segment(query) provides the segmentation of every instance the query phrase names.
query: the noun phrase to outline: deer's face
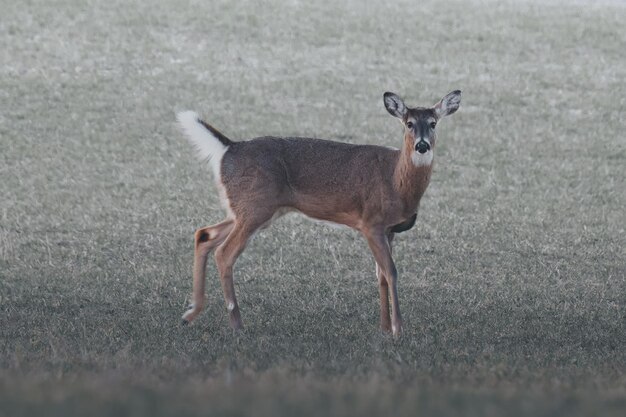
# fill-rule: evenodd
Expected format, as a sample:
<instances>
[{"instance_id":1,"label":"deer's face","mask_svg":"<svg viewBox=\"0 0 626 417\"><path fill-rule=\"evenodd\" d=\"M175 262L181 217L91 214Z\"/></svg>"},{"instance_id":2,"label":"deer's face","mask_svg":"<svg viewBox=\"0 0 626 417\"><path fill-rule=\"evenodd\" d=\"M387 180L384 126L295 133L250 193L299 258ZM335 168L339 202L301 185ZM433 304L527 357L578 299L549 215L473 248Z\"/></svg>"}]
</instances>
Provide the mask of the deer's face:
<instances>
[{"instance_id":1,"label":"deer's face","mask_svg":"<svg viewBox=\"0 0 626 417\"><path fill-rule=\"evenodd\" d=\"M384 101L386 108L391 115L400 119L404 127L405 146L412 150L411 159L416 166L430 165L433 158L433 154L436 138L436 127L438 122L441 118L453 113L457 110L460 104L461 92L457 90L447 95L439 102L435 106L428 108L410 108L406 107L402 99L395 94L389 92L384 94Z\"/></svg>"},{"instance_id":2,"label":"deer's face","mask_svg":"<svg viewBox=\"0 0 626 417\"><path fill-rule=\"evenodd\" d=\"M437 122L437 117L433 109L413 108L415 109L408 109L407 113L402 121L405 129L405 137L406 145L410 147L413 153L411 157L416 166L429 165L432 161L436 135L435 130Z\"/></svg>"}]
</instances>

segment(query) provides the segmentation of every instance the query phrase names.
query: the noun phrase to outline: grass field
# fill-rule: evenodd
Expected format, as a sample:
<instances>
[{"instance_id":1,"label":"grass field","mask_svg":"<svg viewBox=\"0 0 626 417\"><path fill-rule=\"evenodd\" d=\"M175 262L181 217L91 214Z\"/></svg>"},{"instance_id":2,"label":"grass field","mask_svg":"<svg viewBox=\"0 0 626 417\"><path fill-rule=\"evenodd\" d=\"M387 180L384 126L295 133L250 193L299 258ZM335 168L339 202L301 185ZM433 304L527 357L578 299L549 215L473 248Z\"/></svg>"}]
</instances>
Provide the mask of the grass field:
<instances>
[{"instance_id":1,"label":"grass field","mask_svg":"<svg viewBox=\"0 0 626 417\"><path fill-rule=\"evenodd\" d=\"M625 2L498 2L494 1L340 2L141 2L91 1L0 1L0 416L316 415L624 415L626 409L626 57ZM464 90L461 110L441 124L433 180L422 202L416 228L396 238L395 250L405 334L398 342L378 331L378 292L372 257L358 233L314 224L299 217L286 217L258 235L236 265L236 288L246 330L231 332L214 264L208 266L207 311L190 327L178 325L190 297L193 231L223 218L209 169L198 162L174 123L176 111L194 109L231 138L271 135L314 136L351 142L400 146L401 128L384 110L382 92L395 90L411 105L429 105L456 88Z\"/></svg>"}]
</instances>

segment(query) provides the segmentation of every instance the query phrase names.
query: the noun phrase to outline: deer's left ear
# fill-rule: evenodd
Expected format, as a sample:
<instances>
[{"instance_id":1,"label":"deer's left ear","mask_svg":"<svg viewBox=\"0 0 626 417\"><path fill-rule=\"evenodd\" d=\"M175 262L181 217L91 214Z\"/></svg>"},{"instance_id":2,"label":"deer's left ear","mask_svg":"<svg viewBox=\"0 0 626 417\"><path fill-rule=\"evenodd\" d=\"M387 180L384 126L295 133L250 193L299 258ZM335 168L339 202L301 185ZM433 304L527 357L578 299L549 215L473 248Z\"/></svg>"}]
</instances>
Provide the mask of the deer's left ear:
<instances>
[{"instance_id":1,"label":"deer's left ear","mask_svg":"<svg viewBox=\"0 0 626 417\"><path fill-rule=\"evenodd\" d=\"M460 105L461 99L461 90L456 90L443 97L433 108L436 112L438 119L448 115L452 114L457 111Z\"/></svg>"}]
</instances>

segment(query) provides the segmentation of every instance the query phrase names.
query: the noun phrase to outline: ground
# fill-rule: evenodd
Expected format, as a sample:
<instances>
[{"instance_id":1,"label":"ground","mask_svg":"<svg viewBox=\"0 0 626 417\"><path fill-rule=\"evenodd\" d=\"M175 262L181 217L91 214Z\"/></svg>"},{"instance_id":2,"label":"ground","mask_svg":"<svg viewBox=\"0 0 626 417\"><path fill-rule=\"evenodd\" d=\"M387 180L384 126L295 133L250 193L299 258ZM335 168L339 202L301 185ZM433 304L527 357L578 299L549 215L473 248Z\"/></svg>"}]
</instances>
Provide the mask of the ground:
<instances>
[{"instance_id":1,"label":"ground","mask_svg":"<svg viewBox=\"0 0 626 417\"><path fill-rule=\"evenodd\" d=\"M1 2L0 35L0 416L45 415L391 415L623 415L626 409L626 147L623 131L626 106L626 4L621 1L587 2L480 1L298 2L163 1L158 3L111 0ZM190 295L194 229L220 221L223 215L208 167L198 162L175 124L175 112L193 109L234 140L263 135L312 136L349 142L400 146L401 126L383 110L382 92L395 91L410 105L430 105L455 88L464 90L460 111L441 122L432 183L423 200L415 229L396 238L395 250L405 334L397 341L379 332L377 287L372 257L357 232L338 230L289 216L258 234L237 264L234 277L246 330L232 333L212 261L208 267L207 310L192 327L179 326Z\"/></svg>"}]
</instances>

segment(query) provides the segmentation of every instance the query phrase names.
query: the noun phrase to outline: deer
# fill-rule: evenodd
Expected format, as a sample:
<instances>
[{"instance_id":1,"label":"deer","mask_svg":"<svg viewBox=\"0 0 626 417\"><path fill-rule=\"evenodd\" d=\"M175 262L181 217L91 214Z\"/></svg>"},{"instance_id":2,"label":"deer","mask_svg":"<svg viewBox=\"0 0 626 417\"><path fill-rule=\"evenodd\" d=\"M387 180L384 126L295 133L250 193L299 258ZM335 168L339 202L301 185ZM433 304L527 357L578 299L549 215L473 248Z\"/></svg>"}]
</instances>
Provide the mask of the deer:
<instances>
[{"instance_id":1,"label":"deer","mask_svg":"<svg viewBox=\"0 0 626 417\"><path fill-rule=\"evenodd\" d=\"M403 143L400 149L383 146L356 144L313 138L265 136L241 141L231 140L192 111L177 113L178 123L202 160L207 160L211 168L221 203L226 212L226 218L217 224L197 229L194 235L193 286L192 302L182 317L183 324L191 323L203 310L205 298L206 264L209 253L213 251L231 327L236 330L242 329L243 325L234 287L233 266L253 235L286 213L297 212L315 220L347 226L360 232L366 241L375 261L380 301L380 329L397 337L401 335L403 323L400 310L397 285L398 274L392 255L392 243L396 234L407 231L415 225L420 201L430 182L437 137L435 128L441 119L456 112L460 105L461 91L456 89L445 96L433 106L409 108L397 94L386 91L383 96L384 106L390 115L400 120L403 126Z\"/></svg>"}]
</instances>

